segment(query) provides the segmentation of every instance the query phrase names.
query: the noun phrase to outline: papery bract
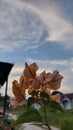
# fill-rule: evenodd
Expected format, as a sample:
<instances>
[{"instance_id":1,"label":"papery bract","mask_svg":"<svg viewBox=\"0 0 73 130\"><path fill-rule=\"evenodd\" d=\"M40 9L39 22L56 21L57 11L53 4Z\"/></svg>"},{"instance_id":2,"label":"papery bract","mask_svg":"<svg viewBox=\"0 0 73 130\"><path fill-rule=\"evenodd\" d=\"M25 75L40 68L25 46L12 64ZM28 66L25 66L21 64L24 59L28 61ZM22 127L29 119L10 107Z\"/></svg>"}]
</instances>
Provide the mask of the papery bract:
<instances>
[{"instance_id":1,"label":"papery bract","mask_svg":"<svg viewBox=\"0 0 73 130\"><path fill-rule=\"evenodd\" d=\"M19 81L19 82L15 80L13 81L13 85L12 87L13 93L15 96L15 98L13 98L10 100L13 105L15 106L19 106L23 104L26 100L26 96L25 92L27 88L28 90L28 94L32 95L33 90L34 91L38 91L48 93L46 94L50 95L51 100L54 100L58 102L60 101L60 96L58 95L51 96L51 90L55 90L59 89L61 85L61 81L63 77L61 76L57 70L53 71L53 73L48 72L47 74L46 71L41 72L37 77L36 73L38 69L38 65L35 62L29 65L26 63L25 62L25 67L23 73L20 78Z\"/></svg>"},{"instance_id":2,"label":"papery bract","mask_svg":"<svg viewBox=\"0 0 73 130\"><path fill-rule=\"evenodd\" d=\"M38 69L38 67L36 63L33 63L29 65L26 63L25 63L24 76L28 79L32 78L30 79L32 79L36 77L36 72Z\"/></svg>"}]
</instances>

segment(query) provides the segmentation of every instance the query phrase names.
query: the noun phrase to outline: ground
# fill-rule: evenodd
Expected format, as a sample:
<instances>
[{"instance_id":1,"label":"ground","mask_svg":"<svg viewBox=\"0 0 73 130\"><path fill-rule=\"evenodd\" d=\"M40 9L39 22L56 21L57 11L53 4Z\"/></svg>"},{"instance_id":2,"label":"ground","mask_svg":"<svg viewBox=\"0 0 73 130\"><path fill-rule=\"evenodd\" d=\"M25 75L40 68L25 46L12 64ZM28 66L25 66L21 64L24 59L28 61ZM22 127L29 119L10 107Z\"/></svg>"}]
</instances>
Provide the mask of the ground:
<instances>
[{"instance_id":1,"label":"ground","mask_svg":"<svg viewBox=\"0 0 73 130\"><path fill-rule=\"evenodd\" d=\"M22 130L30 130L28 129L33 130L46 130L48 129L44 126L42 127L38 127L40 126L33 124L35 123L25 123L21 126ZM59 128L52 127L51 126L52 130L61 130Z\"/></svg>"}]
</instances>

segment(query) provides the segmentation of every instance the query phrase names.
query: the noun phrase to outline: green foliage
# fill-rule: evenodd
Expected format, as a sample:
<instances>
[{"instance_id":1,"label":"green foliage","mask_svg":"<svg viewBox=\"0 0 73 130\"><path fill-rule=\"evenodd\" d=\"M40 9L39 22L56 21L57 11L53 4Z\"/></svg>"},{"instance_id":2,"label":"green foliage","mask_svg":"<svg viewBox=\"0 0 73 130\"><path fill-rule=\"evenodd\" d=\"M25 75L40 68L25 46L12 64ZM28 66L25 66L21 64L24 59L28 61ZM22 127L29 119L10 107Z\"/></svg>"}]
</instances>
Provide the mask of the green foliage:
<instances>
[{"instance_id":1,"label":"green foliage","mask_svg":"<svg viewBox=\"0 0 73 130\"><path fill-rule=\"evenodd\" d=\"M16 121L14 125L15 126L17 126L22 123L31 122L38 122L38 121L42 122L42 121L46 123L43 123L47 125L49 130L50 130L50 124L49 126L50 119L52 119L51 122L54 121L54 118L52 118L57 111L53 111L52 113L49 110L49 107L51 109L52 108L53 110L57 110L63 112L63 110L59 103L55 102L56 101L51 101L49 95L43 92L38 92L40 91L36 92L33 92L33 96L28 98L27 103L27 108L29 109L25 109L27 110L23 112ZM41 110L37 111L39 110L33 109L32 105L33 107L34 105L34 103L40 103L41 105ZM40 112L42 109L42 113L40 116ZM52 117L50 114L51 113L51 114L53 113ZM57 115L56 113L56 117L57 119ZM42 115L44 116L41 116Z\"/></svg>"},{"instance_id":2,"label":"green foliage","mask_svg":"<svg viewBox=\"0 0 73 130\"><path fill-rule=\"evenodd\" d=\"M6 111L9 113L12 113L14 115L18 115L19 116L24 112L26 111L26 107L25 107L19 106L21 107L12 108Z\"/></svg>"},{"instance_id":3,"label":"green foliage","mask_svg":"<svg viewBox=\"0 0 73 130\"><path fill-rule=\"evenodd\" d=\"M40 114L36 109L30 109L32 108L28 109L27 108L26 112L25 112L20 116L18 116L20 117L16 120L15 125L17 125L22 123L31 122L37 121L35 122L40 121L42 121L42 118Z\"/></svg>"},{"instance_id":4,"label":"green foliage","mask_svg":"<svg viewBox=\"0 0 73 130\"><path fill-rule=\"evenodd\" d=\"M36 99L35 96L33 97L29 97L27 101L27 107L31 107L32 104L36 103L40 103L42 105L49 105L50 101L50 98L48 94L47 93L36 91L38 92L33 92L32 95L35 95L38 97ZM40 95L40 99L39 97Z\"/></svg>"},{"instance_id":5,"label":"green foliage","mask_svg":"<svg viewBox=\"0 0 73 130\"><path fill-rule=\"evenodd\" d=\"M60 104L55 101L51 101L49 95L48 94L44 92L38 92L40 91L36 92L33 92L33 97L28 98L27 105L28 108L32 106L32 104L37 103L39 102L41 105L44 115L45 123L48 127L48 130L51 130L50 126L48 122L47 109L45 108L50 107L59 111L63 112L63 110ZM33 121L36 121L35 118L32 119L35 119ZM33 115L31 116L33 117ZM30 117L28 118L30 119ZM31 121L33 120L31 120L29 120ZM26 120L27 122L27 119Z\"/></svg>"},{"instance_id":6,"label":"green foliage","mask_svg":"<svg viewBox=\"0 0 73 130\"><path fill-rule=\"evenodd\" d=\"M12 126L9 120L5 117L0 117L0 130L15 130Z\"/></svg>"},{"instance_id":7,"label":"green foliage","mask_svg":"<svg viewBox=\"0 0 73 130\"><path fill-rule=\"evenodd\" d=\"M5 96L1 96L0 94L0 107L4 107L4 104ZM6 107L9 108L9 103L10 105L9 98L10 98L7 94L6 99Z\"/></svg>"},{"instance_id":8,"label":"green foliage","mask_svg":"<svg viewBox=\"0 0 73 130\"><path fill-rule=\"evenodd\" d=\"M56 110L60 110L58 111L64 112L60 104L55 101L51 101L51 105L50 103L51 108L55 109Z\"/></svg>"},{"instance_id":9,"label":"green foliage","mask_svg":"<svg viewBox=\"0 0 73 130\"><path fill-rule=\"evenodd\" d=\"M64 110L64 112L61 112L47 106L45 106L47 110L47 114L48 120L50 125L61 128L61 125L63 121L67 119L68 120L72 120L73 118L73 109L69 110ZM9 113L11 113L15 115L19 115L17 116L23 115L23 113L27 111L27 107L17 107L19 108L14 108L9 110ZM45 121L44 116L44 114L42 108L38 110L38 111L42 117L43 123ZM10 121L12 122L12 126L14 126L15 121ZM23 118L25 118L24 116Z\"/></svg>"},{"instance_id":10,"label":"green foliage","mask_svg":"<svg viewBox=\"0 0 73 130\"><path fill-rule=\"evenodd\" d=\"M37 99L33 97L29 97L27 101L27 106L28 108L32 106L31 105L37 102Z\"/></svg>"},{"instance_id":11,"label":"green foliage","mask_svg":"<svg viewBox=\"0 0 73 130\"><path fill-rule=\"evenodd\" d=\"M50 98L48 94L44 92L40 92L40 100L42 105L46 105L46 106L50 104Z\"/></svg>"},{"instance_id":12,"label":"green foliage","mask_svg":"<svg viewBox=\"0 0 73 130\"><path fill-rule=\"evenodd\" d=\"M49 102L50 100L50 98L48 94L44 92L40 92L40 97L47 99Z\"/></svg>"},{"instance_id":13,"label":"green foliage","mask_svg":"<svg viewBox=\"0 0 73 130\"><path fill-rule=\"evenodd\" d=\"M61 126L61 130L73 130L73 119L67 120L69 119L65 120L64 120Z\"/></svg>"},{"instance_id":14,"label":"green foliage","mask_svg":"<svg viewBox=\"0 0 73 130\"><path fill-rule=\"evenodd\" d=\"M8 120L2 117L0 117L0 121L2 121L4 125L4 126L8 126L10 123Z\"/></svg>"}]
</instances>

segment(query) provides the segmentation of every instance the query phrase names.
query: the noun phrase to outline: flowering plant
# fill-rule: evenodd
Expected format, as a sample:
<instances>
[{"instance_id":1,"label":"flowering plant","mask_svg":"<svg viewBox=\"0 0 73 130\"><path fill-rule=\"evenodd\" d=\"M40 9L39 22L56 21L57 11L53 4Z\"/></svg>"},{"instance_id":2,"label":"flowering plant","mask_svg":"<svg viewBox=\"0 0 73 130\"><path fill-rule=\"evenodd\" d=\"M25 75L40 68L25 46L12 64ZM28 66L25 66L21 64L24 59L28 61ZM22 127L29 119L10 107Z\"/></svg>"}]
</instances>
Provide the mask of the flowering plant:
<instances>
[{"instance_id":1,"label":"flowering plant","mask_svg":"<svg viewBox=\"0 0 73 130\"><path fill-rule=\"evenodd\" d=\"M28 94L32 96L27 99L27 106L28 108L33 106L36 103L40 104L43 110L45 118L45 123L48 128L48 130L51 130L51 128L48 122L46 107L46 105L50 105L49 106L61 111L62 111L62 109L59 103L60 103L60 94L52 95L51 94L51 90L56 90L60 88L61 81L63 77L61 76L57 70L53 71L53 73L48 72L47 74L46 71L44 71L37 76L36 72L38 69L38 67L36 63L33 63L29 65L26 63L25 62L25 66L22 76L20 78L19 82L15 80L14 79L12 89L15 96L15 98L12 98L10 101L12 105L16 107L17 106L19 106L23 104L26 100L25 90L27 89L28 90ZM29 112L26 112L27 117L28 117L28 122L30 118L27 116L29 116L29 113L31 113L32 116L33 112L35 115L35 111L30 112L30 109L28 110ZM36 121L37 118L34 118L33 121ZM40 115L40 114L41 113L37 114ZM37 110L36 112L38 113ZM40 119L41 121L41 118Z\"/></svg>"},{"instance_id":2,"label":"flowering plant","mask_svg":"<svg viewBox=\"0 0 73 130\"><path fill-rule=\"evenodd\" d=\"M63 77L61 76L57 70L53 71L53 73L48 72L47 74L46 71L41 72L37 77L37 74L36 73L38 69L38 65L35 63L33 63L29 65L26 63L25 62L25 67L23 73L20 78L19 82L15 80L14 80L12 84L12 88L13 94L16 96L12 98L11 97L10 102L11 104L16 107L19 106L23 105L24 103L25 101L26 103L26 95L25 93L27 88L27 90L29 95L33 95L32 94L33 91L38 92L36 91L43 92L47 93L50 97L51 100L54 100L59 103L60 101L60 94L52 95L51 94L51 90L56 90L60 88L61 81Z\"/></svg>"}]
</instances>

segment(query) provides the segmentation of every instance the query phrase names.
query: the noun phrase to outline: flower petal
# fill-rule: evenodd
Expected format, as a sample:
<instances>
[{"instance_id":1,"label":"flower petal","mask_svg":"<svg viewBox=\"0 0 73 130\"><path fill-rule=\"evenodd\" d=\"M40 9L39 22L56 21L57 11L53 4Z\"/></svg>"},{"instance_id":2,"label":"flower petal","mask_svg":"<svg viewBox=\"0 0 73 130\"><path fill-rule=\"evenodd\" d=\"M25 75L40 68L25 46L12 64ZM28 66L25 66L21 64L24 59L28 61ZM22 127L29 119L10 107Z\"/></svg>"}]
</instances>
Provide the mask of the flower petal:
<instances>
[{"instance_id":1,"label":"flower petal","mask_svg":"<svg viewBox=\"0 0 73 130\"><path fill-rule=\"evenodd\" d=\"M50 96L51 100L53 100L59 103L60 103L60 94L58 94Z\"/></svg>"},{"instance_id":2,"label":"flower petal","mask_svg":"<svg viewBox=\"0 0 73 130\"><path fill-rule=\"evenodd\" d=\"M36 76L36 72L38 69L38 67L36 63L33 63L29 65L26 63L25 64L25 68L23 74L24 72L24 76L28 79L37 77Z\"/></svg>"}]
</instances>

